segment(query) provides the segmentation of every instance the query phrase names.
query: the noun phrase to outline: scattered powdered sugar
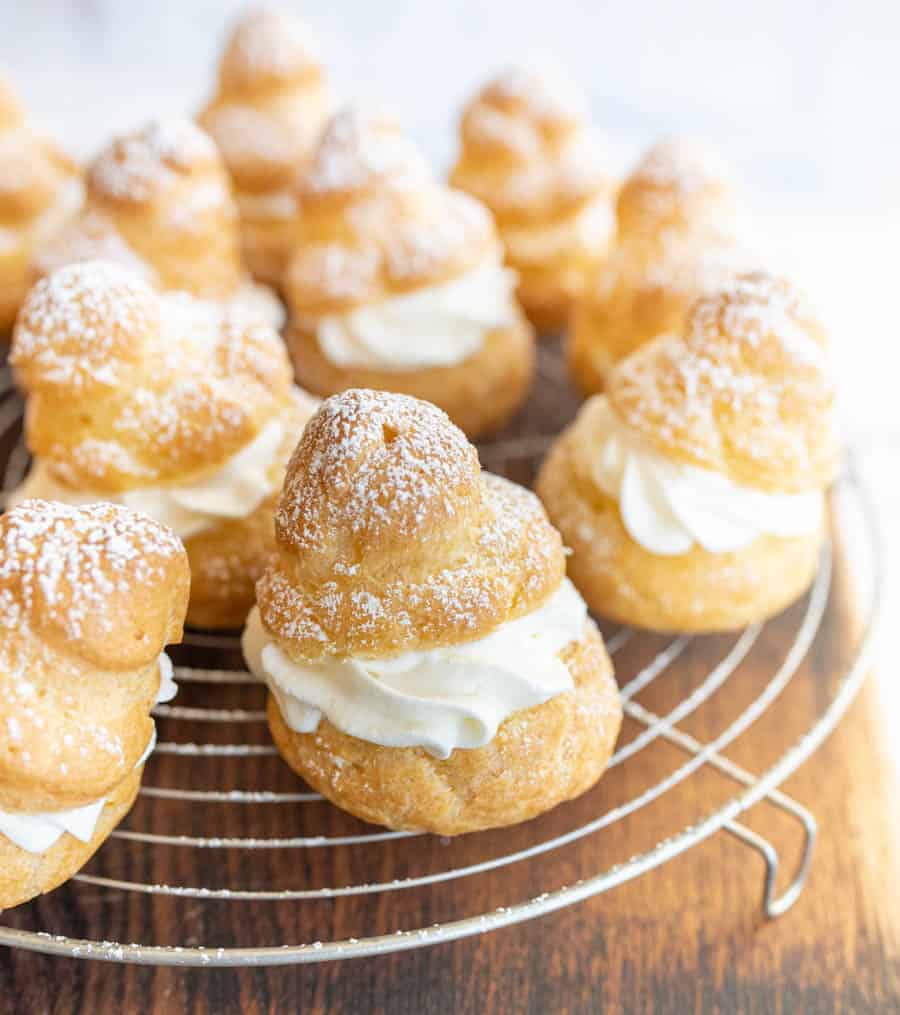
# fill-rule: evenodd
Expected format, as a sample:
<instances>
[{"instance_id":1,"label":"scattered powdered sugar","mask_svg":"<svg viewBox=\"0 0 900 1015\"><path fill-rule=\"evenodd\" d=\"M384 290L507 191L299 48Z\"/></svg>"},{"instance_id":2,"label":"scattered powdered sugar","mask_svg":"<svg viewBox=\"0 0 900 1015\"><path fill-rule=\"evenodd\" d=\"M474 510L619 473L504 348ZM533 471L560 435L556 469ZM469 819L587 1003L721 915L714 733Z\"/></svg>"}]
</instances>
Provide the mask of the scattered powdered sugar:
<instances>
[{"instance_id":1,"label":"scattered powdered sugar","mask_svg":"<svg viewBox=\"0 0 900 1015\"><path fill-rule=\"evenodd\" d=\"M179 556L184 550L174 534L146 516L112 504L101 504L75 508L55 502L28 500L5 514L0 521L0 625L9 630L21 630L38 611L41 621L59 624L71 639L81 638L84 620L112 626L105 606L112 593L124 594L162 575L161 562Z\"/></svg>"},{"instance_id":2,"label":"scattered powdered sugar","mask_svg":"<svg viewBox=\"0 0 900 1015\"><path fill-rule=\"evenodd\" d=\"M442 188L436 190L433 211L419 219L400 220L389 239L385 254L389 276L396 281L426 277L472 252L478 252L491 241L494 231L492 219L485 207L467 194Z\"/></svg>"},{"instance_id":3,"label":"scattered powdered sugar","mask_svg":"<svg viewBox=\"0 0 900 1015\"><path fill-rule=\"evenodd\" d=\"M687 321L685 338L665 337L648 344L618 366L609 379L610 398L628 423L692 456L698 463L729 472L729 463L739 461L741 469L751 468L760 486L774 486L785 491L814 487L829 475L834 463L833 388L822 331L796 292L784 281L760 272L737 276L697 302Z\"/></svg>"},{"instance_id":4,"label":"scattered powdered sugar","mask_svg":"<svg viewBox=\"0 0 900 1015\"><path fill-rule=\"evenodd\" d=\"M309 195L345 194L364 189L377 181L384 185L399 188L416 185L431 175L425 160L414 144L400 133L395 122L383 110L346 107L334 116L323 131L319 143L298 183L301 193Z\"/></svg>"},{"instance_id":5,"label":"scattered powdered sugar","mask_svg":"<svg viewBox=\"0 0 900 1015\"><path fill-rule=\"evenodd\" d=\"M351 248L333 244L322 244L304 248L294 257L289 268L286 287L296 305L301 307L306 301L307 292L317 299L322 294L335 301L360 302L366 298L378 278L381 259L378 250L371 246Z\"/></svg>"},{"instance_id":6,"label":"scattered powdered sugar","mask_svg":"<svg viewBox=\"0 0 900 1015\"><path fill-rule=\"evenodd\" d=\"M630 180L647 184L654 188L673 190L686 195L701 191L713 184L719 185L731 183L733 173L728 164L715 149L708 146L677 139L668 139L653 146L643 157L631 175Z\"/></svg>"},{"instance_id":7,"label":"scattered powdered sugar","mask_svg":"<svg viewBox=\"0 0 900 1015\"><path fill-rule=\"evenodd\" d=\"M282 570L276 562L262 578L259 597L266 625L280 636L299 642L302 652L326 654L390 648L476 636L485 623L502 623L521 601L532 603L558 584L563 565L561 546L534 494L495 476L481 473L474 448L438 408L403 395L352 390L326 400L309 425L291 463L275 522L282 551L296 556L295 569ZM303 581L304 565L327 556L327 579ZM381 561L387 545L395 555L387 572ZM423 573L421 558L426 551L433 559Z\"/></svg>"},{"instance_id":8,"label":"scattered powdered sugar","mask_svg":"<svg viewBox=\"0 0 900 1015\"><path fill-rule=\"evenodd\" d=\"M586 104L583 96L571 78L557 65L547 62L539 64L509 68L486 87L479 98L483 101L499 101L518 104L528 117L537 122L562 122L583 119L586 115Z\"/></svg>"},{"instance_id":9,"label":"scattered powdered sugar","mask_svg":"<svg viewBox=\"0 0 900 1015\"><path fill-rule=\"evenodd\" d=\"M729 166L713 148L680 140L669 140L657 144L647 152L623 185L618 203L620 224L630 229L649 226L659 228L670 217L684 219L687 225L713 225L722 232L732 229L736 211L734 176ZM642 216L649 216L649 222L643 222Z\"/></svg>"},{"instance_id":10,"label":"scattered powdered sugar","mask_svg":"<svg viewBox=\"0 0 900 1015\"><path fill-rule=\"evenodd\" d=\"M107 262L87 262L70 265L41 280L30 292L19 316L11 358L12 366L21 370L27 387L62 387L80 395L97 388L114 388L124 381L129 360L133 362L135 344L140 345L147 334L158 327L156 296L144 282L125 269Z\"/></svg>"},{"instance_id":11,"label":"scattered powdered sugar","mask_svg":"<svg viewBox=\"0 0 900 1015\"><path fill-rule=\"evenodd\" d=\"M246 159L271 165L278 165L286 163L298 155L297 137L283 121L264 111L247 104L232 104L218 109L206 115L206 124L214 138L227 164L231 167L240 168Z\"/></svg>"},{"instance_id":12,"label":"scattered powdered sugar","mask_svg":"<svg viewBox=\"0 0 900 1015\"><path fill-rule=\"evenodd\" d=\"M196 166L217 161L218 157L213 141L189 120L181 118L153 121L138 133L115 139L97 158L89 170L90 185L104 195L121 201L137 203L149 200L161 190L175 182L179 177Z\"/></svg>"},{"instance_id":13,"label":"scattered powdered sugar","mask_svg":"<svg viewBox=\"0 0 900 1015\"><path fill-rule=\"evenodd\" d=\"M445 518L453 518L460 489L470 488L479 468L476 451L439 408L408 396L355 388L325 400L309 423L292 461L277 515L278 526L298 548L315 548L324 535L319 524L348 529L357 534L369 529L390 529L393 535L414 538L424 520L439 509ZM331 491L328 505L316 502L322 489Z\"/></svg>"},{"instance_id":14,"label":"scattered powdered sugar","mask_svg":"<svg viewBox=\"0 0 900 1015\"><path fill-rule=\"evenodd\" d=\"M251 89L255 86L273 81L285 81L318 69L321 63L320 46L314 35L302 21L272 6L262 5L249 11L235 27L223 56L220 74L225 84L233 90Z\"/></svg>"},{"instance_id":15,"label":"scattered powdered sugar","mask_svg":"<svg viewBox=\"0 0 900 1015\"><path fill-rule=\"evenodd\" d=\"M760 272L754 272L735 277L719 288L717 292L697 303L688 322L688 341L711 333L722 332L737 342L759 350L765 342L771 341L796 365L824 371L827 364L827 355L819 334L814 338L809 327L813 320L812 310L805 305L801 295L782 279Z\"/></svg>"}]
</instances>

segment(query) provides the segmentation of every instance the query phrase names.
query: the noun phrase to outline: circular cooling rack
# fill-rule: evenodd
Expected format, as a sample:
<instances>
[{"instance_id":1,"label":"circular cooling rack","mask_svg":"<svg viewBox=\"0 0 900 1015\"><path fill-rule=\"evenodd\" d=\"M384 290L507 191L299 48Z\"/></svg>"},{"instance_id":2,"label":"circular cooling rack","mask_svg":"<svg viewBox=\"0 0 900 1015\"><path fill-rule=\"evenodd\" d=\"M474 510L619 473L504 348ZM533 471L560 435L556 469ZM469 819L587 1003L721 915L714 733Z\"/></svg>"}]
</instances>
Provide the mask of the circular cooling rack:
<instances>
[{"instance_id":1,"label":"circular cooling rack","mask_svg":"<svg viewBox=\"0 0 900 1015\"><path fill-rule=\"evenodd\" d=\"M132 812L84 870L54 893L0 915L0 944L65 956L159 965L234 966L313 962L415 948L492 930L549 913L642 876L722 830L756 851L765 862L762 901L766 916L778 917L800 896L812 857L817 825L811 812L777 788L830 734L859 689L869 664L880 595L880 556L872 506L850 458L832 497L832 530L811 592L780 617L730 636L668 637L602 624L622 694L626 720L607 775L585 795L521 826L448 839L377 829L346 815L307 789L279 758L267 734L264 691L242 667L237 636L191 632L172 654L181 691L176 703L156 706L159 745L145 767L142 791ZM558 344L541 348L539 374L530 403L515 425L479 449L484 466L528 484L551 439L574 414L578 402L568 385ZM5 491L19 483L29 460L20 439L22 404L7 375L0 386L0 429ZM738 819L756 805L769 828L795 839L796 869L787 879L778 878L780 848ZM729 876L753 876L738 862Z\"/></svg>"}]
</instances>

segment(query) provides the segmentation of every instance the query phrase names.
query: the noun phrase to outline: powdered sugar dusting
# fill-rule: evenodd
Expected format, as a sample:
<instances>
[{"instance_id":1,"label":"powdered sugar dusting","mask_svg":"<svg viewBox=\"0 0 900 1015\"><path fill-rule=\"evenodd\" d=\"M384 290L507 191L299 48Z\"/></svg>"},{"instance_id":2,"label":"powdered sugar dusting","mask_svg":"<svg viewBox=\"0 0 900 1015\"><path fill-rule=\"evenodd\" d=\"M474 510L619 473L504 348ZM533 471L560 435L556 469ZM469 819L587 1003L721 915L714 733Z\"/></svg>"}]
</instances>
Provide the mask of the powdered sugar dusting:
<instances>
[{"instance_id":1,"label":"powdered sugar dusting","mask_svg":"<svg viewBox=\"0 0 900 1015\"><path fill-rule=\"evenodd\" d=\"M784 281L759 272L735 278L697 302L688 320L684 338L668 337L651 342L618 366L609 378L609 395L621 417L656 443L676 449L701 465L720 470L749 485L786 492L824 487L833 472L836 456L833 403L834 394L823 332L797 293Z\"/></svg>"},{"instance_id":2,"label":"powdered sugar dusting","mask_svg":"<svg viewBox=\"0 0 900 1015\"><path fill-rule=\"evenodd\" d=\"M321 63L320 46L314 35L302 21L273 6L262 5L248 11L236 26L223 56L220 75L224 85L234 90L251 89L257 85L274 81L282 82L318 69Z\"/></svg>"},{"instance_id":3,"label":"powdered sugar dusting","mask_svg":"<svg viewBox=\"0 0 900 1015\"><path fill-rule=\"evenodd\" d=\"M89 171L89 183L96 191L112 199L137 203L149 200L194 167L218 160L215 146L207 135L187 119L174 118L151 122L138 133L116 139L98 156Z\"/></svg>"},{"instance_id":4,"label":"powdered sugar dusting","mask_svg":"<svg viewBox=\"0 0 900 1015\"><path fill-rule=\"evenodd\" d=\"M158 326L156 299L151 289L131 273L113 264L102 262L90 262L70 265L39 281L29 294L20 314L10 359L13 366L22 369L25 383L30 387L65 387L77 395L97 388L113 388L123 382L131 352Z\"/></svg>"},{"instance_id":5,"label":"powdered sugar dusting","mask_svg":"<svg viewBox=\"0 0 900 1015\"><path fill-rule=\"evenodd\" d=\"M111 504L74 508L55 502L29 500L5 514L0 521L0 626L10 631L21 630L39 610L40 621L60 626L72 640L82 637L84 620L112 629L112 618L108 617L107 602L114 593L125 595L140 585L163 576L163 562L183 554L183 548L175 535L148 517Z\"/></svg>"},{"instance_id":6,"label":"powdered sugar dusting","mask_svg":"<svg viewBox=\"0 0 900 1015\"><path fill-rule=\"evenodd\" d=\"M509 68L488 85L483 94L485 98L515 104L525 111L526 115L537 122L555 122L581 120L586 116L586 104L583 96L571 78L558 66L551 62Z\"/></svg>"},{"instance_id":7,"label":"powdered sugar dusting","mask_svg":"<svg viewBox=\"0 0 900 1015\"><path fill-rule=\"evenodd\" d=\"M624 184L619 199L620 225L628 228L654 226L674 217L684 220L689 226L695 218L704 226L710 218L719 229L728 230L735 211L734 204L735 182L731 169L718 153L708 146L672 139L653 146L643 157Z\"/></svg>"},{"instance_id":8,"label":"powdered sugar dusting","mask_svg":"<svg viewBox=\"0 0 900 1015\"><path fill-rule=\"evenodd\" d=\"M266 422L285 411L290 401L291 372L283 342L273 329L247 321L242 312L180 293L159 295L124 269L96 261L64 267L37 285L25 305L14 338L12 361L24 390L46 397L34 400L28 427L29 442L38 431L45 444L33 449L49 463L56 477L76 488L105 489L113 476L116 484L142 485L152 478L179 476L218 465L252 440Z\"/></svg>"},{"instance_id":9,"label":"powdered sugar dusting","mask_svg":"<svg viewBox=\"0 0 900 1015\"><path fill-rule=\"evenodd\" d=\"M477 454L460 430L451 424L446 414L434 406L408 396L358 389L327 398L309 424L291 463L276 519L280 531L299 549L315 549L325 535L319 525L346 529L355 534L384 529L400 536L414 538L436 509L448 520L455 517L460 489L469 489L478 473ZM327 506L318 501L322 489L332 493Z\"/></svg>"},{"instance_id":10,"label":"powdered sugar dusting","mask_svg":"<svg viewBox=\"0 0 900 1015\"><path fill-rule=\"evenodd\" d=\"M382 110L346 107L332 118L324 130L308 166L299 179L300 193L307 195L349 194L372 186L376 181L381 185L399 188L416 184L431 176L427 164L413 143L401 135L394 120Z\"/></svg>"},{"instance_id":11,"label":"powdered sugar dusting","mask_svg":"<svg viewBox=\"0 0 900 1015\"><path fill-rule=\"evenodd\" d=\"M552 67L525 67L513 68L492 81L469 103L462 120L463 151L452 176L454 183L477 196L497 212L513 211L531 218L546 217L592 197L609 188L608 158L598 139L587 129L585 103L577 88L563 73Z\"/></svg>"},{"instance_id":12,"label":"powdered sugar dusting","mask_svg":"<svg viewBox=\"0 0 900 1015\"><path fill-rule=\"evenodd\" d=\"M353 390L327 400L310 422L290 465L275 524L284 564L289 556L295 562L288 567L274 562L259 584L259 600L265 624L307 656L353 652L384 654L426 643L445 643L475 637L505 620L523 604L535 605L559 584L565 566L561 545L534 495L502 479L480 472L475 450L437 407L403 395Z\"/></svg>"}]
</instances>

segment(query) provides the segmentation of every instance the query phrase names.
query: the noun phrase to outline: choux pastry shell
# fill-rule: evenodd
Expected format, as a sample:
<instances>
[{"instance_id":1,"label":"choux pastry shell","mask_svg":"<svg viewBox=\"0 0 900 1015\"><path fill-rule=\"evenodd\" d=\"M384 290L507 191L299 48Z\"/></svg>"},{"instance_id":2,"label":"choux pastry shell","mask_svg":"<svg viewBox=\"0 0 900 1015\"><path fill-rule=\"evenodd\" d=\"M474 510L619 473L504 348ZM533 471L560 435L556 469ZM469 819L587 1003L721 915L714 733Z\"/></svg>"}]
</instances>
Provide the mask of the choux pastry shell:
<instances>
[{"instance_id":1,"label":"choux pastry shell","mask_svg":"<svg viewBox=\"0 0 900 1015\"><path fill-rule=\"evenodd\" d=\"M501 248L489 212L469 195L446 188L432 177L418 152L384 115L346 109L331 121L296 185L305 229L285 276L284 290L290 313L287 340L300 384L322 397L355 386L404 392L436 403L471 437L501 427L523 403L534 369L533 335L513 297L514 280L502 264Z\"/></svg>"},{"instance_id":2,"label":"choux pastry shell","mask_svg":"<svg viewBox=\"0 0 900 1015\"><path fill-rule=\"evenodd\" d=\"M181 640L190 577L183 547L171 532L145 516L109 503L77 508L32 499L0 517L0 746L0 909L15 906L64 882L86 863L130 807L139 787L143 762L154 741L154 725L149 713L164 687L164 645Z\"/></svg>"},{"instance_id":3,"label":"choux pastry shell","mask_svg":"<svg viewBox=\"0 0 900 1015\"><path fill-rule=\"evenodd\" d=\"M660 630L701 632L735 629L776 614L805 592L814 575L827 521L824 495L839 465L832 385L823 330L794 289L786 281L759 272L740 276L696 302L679 336L660 336L618 364L608 376L605 396L593 396L551 449L538 475L536 490L571 551L568 573L594 612L627 624Z\"/></svg>"},{"instance_id":4,"label":"choux pastry shell","mask_svg":"<svg viewBox=\"0 0 900 1015\"><path fill-rule=\"evenodd\" d=\"M475 450L437 407L403 395L353 389L326 400L310 422L290 464L276 519L277 551L257 587L258 603L243 638L248 664L272 689L268 708L271 731L285 760L310 784L337 805L366 820L399 829L423 830L449 835L523 821L589 789L606 768L621 721L621 707L602 639L565 576L562 542L531 492L481 471ZM530 682L540 668L565 678L554 690ZM342 698L345 680L362 681L358 691ZM325 698L311 711L315 684Z\"/></svg>"},{"instance_id":5,"label":"choux pastry shell","mask_svg":"<svg viewBox=\"0 0 900 1015\"><path fill-rule=\"evenodd\" d=\"M461 151L450 178L453 185L472 194L492 211L506 251L507 263L519 274L518 296L530 320L541 334L565 329L573 305L604 259L616 231L613 207L614 187L604 151L588 130L584 100L572 82L553 66L514 67L489 82L468 104L461 119Z\"/></svg>"}]
</instances>

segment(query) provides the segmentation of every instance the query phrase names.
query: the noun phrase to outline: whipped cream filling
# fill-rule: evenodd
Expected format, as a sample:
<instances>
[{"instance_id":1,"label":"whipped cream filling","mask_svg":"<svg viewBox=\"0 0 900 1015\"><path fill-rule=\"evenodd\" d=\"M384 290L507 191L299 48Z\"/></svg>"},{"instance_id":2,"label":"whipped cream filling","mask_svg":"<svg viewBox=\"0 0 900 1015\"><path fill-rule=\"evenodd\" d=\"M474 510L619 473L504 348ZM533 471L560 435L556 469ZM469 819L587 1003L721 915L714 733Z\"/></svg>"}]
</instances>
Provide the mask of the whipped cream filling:
<instances>
[{"instance_id":1,"label":"whipped cream filling","mask_svg":"<svg viewBox=\"0 0 900 1015\"><path fill-rule=\"evenodd\" d=\"M268 286L248 280L244 281L235 294L228 302L229 309L240 316L245 321L270 327L279 332L286 320L285 308L273 289Z\"/></svg>"},{"instance_id":2,"label":"whipped cream filling","mask_svg":"<svg viewBox=\"0 0 900 1015\"><path fill-rule=\"evenodd\" d=\"M516 283L515 274L494 259L448 282L427 287L374 304L358 307L346 313L325 315L313 322L322 353L334 364L341 367L362 367L393 371L452 366L469 358L481 348L489 331L513 325L517 319L513 295Z\"/></svg>"},{"instance_id":3,"label":"whipped cream filling","mask_svg":"<svg viewBox=\"0 0 900 1015\"><path fill-rule=\"evenodd\" d=\"M767 492L741 486L718 472L666 459L620 419L605 396L601 396L602 410L592 421L602 440L598 451L594 445L587 463L592 480L600 490L617 501L624 527L635 541L655 555L672 556L686 553L696 544L712 554L737 551L765 534L786 538L801 536L821 526L824 509L824 494L818 490L792 494Z\"/></svg>"},{"instance_id":4,"label":"whipped cream filling","mask_svg":"<svg viewBox=\"0 0 900 1015\"><path fill-rule=\"evenodd\" d=\"M75 506L104 502L118 503L146 514L170 528L183 540L226 521L248 517L275 488L268 475L284 439L285 425L281 419L272 419L251 442L214 473L194 483L181 486L149 487L115 493L73 489L57 480L43 461L36 459L27 478L10 497L9 508L31 497L59 501Z\"/></svg>"},{"instance_id":5,"label":"whipped cream filling","mask_svg":"<svg viewBox=\"0 0 900 1015\"><path fill-rule=\"evenodd\" d=\"M506 623L481 640L378 659L338 657L306 662L291 659L277 646L263 626L257 607L250 614L241 644L250 671L269 686L289 727L304 734L315 731L322 717L344 733L375 744L390 747L420 747L439 759L447 759L456 748L479 748L492 740L500 724L515 712L537 705L574 688L573 677L558 654L567 644L582 639L587 612L584 601L569 580L564 578L557 591L539 609Z\"/></svg>"},{"instance_id":6,"label":"whipped cream filling","mask_svg":"<svg viewBox=\"0 0 900 1015\"><path fill-rule=\"evenodd\" d=\"M508 226L503 227L503 241L510 255L516 260L527 263L550 260L580 251L599 254L607 247L612 238L615 228L615 218L611 202L605 197L590 201L575 215L560 221L544 225Z\"/></svg>"},{"instance_id":7,"label":"whipped cream filling","mask_svg":"<svg viewBox=\"0 0 900 1015\"><path fill-rule=\"evenodd\" d=\"M11 813L0 810L0 833L20 848L32 854L42 854L49 849L66 833L84 843L89 843L94 835L98 821L107 801L106 796L80 807L61 811L40 813ZM159 669L160 683L155 704L171 700L177 692L172 664L167 655L163 652L159 658ZM148 745L136 764L134 769L141 768L157 744L155 725Z\"/></svg>"}]
</instances>

